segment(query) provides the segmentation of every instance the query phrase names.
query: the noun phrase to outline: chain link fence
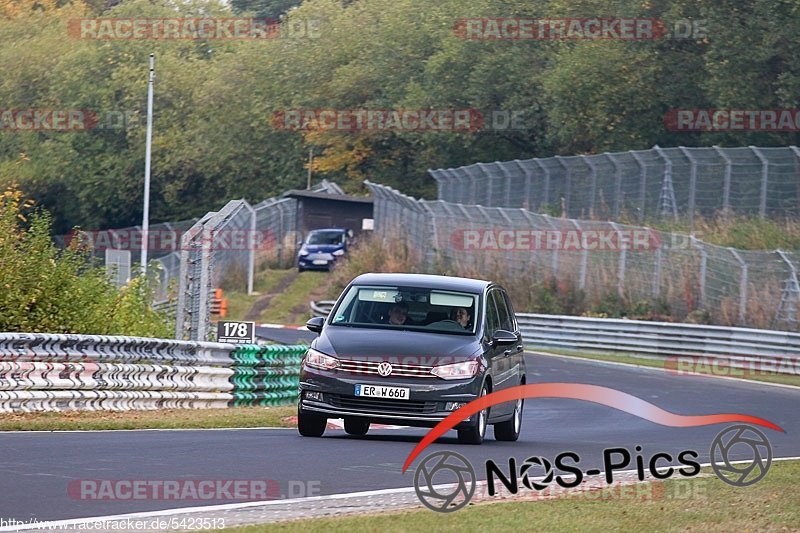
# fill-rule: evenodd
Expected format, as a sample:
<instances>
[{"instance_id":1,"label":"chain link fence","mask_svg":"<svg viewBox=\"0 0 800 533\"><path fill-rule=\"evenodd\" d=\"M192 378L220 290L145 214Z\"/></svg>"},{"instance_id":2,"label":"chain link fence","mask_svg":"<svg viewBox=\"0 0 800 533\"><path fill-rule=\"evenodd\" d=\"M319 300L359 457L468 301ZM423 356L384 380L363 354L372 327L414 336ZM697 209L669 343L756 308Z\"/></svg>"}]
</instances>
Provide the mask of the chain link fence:
<instances>
[{"instance_id":1,"label":"chain link fence","mask_svg":"<svg viewBox=\"0 0 800 533\"><path fill-rule=\"evenodd\" d=\"M450 202L491 207L516 207L581 219L617 220L622 217L642 222L648 217L686 217L692 224L696 215L709 217L721 212L762 217L795 217L800 215L800 151L796 146L772 148L746 147L661 148L657 146L652 149L584 156L556 157L475 164L458 168L430 170L430 174L437 182L439 199Z\"/></svg>"},{"instance_id":2,"label":"chain link fence","mask_svg":"<svg viewBox=\"0 0 800 533\"><path fill-rule=\"evenodd\" d=\"M761 252L719 247L682 234L658 232L648 228L608 222L551 217L519 208L488 207L443 201L416 200L385 186L366 182L374 197L375 234L386 242L404 242L419 255L414 259L423 271L511 280L522 290L551 279L578 287L590 301L623 299L629 302L664 302L674 317L682 319L694 310L702 310L717 324L798 330L797 311L800 300L797 273L800 257L793 253L781 251Z\"/></svg>"}]
</instances>

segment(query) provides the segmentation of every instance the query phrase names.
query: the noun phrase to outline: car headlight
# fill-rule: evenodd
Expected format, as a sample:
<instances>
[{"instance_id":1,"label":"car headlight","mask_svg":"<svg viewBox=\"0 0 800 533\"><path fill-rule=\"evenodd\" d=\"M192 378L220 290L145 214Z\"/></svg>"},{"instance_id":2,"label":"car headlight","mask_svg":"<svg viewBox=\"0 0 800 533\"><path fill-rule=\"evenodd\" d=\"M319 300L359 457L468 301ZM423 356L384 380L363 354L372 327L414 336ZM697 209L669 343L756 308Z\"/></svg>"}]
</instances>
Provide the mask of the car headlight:
<instances>
[{"instance_id":1,"label":"car headlight","mask_svg":"<svg viewBox=\"0 0 800 533\"><path fill-rule=\"evenodd\" d=\"M345 252L343 249L339 249L332 252L332 255L337 256L343 256Z\"/></svg>"},{"instance_id":2,"label":"car headlight","mask_svg":"<svg viewBox=\"0 0 800 533\"><path fill-rule=\"evenodd\" d=\"M480 363L476 360L438 366L434 367L431 371L431 373L445 380L464 379L472 377L476 375L480 368Z\"/></svg>"},{"instance_id":3,"label":"car headlight","mask_svg":"<svg viewBox=\"0 0 800 533\"><path fill-rule=\"evenodd\" d=\"M308 367L324 370L331 370L339 366L339 360L335 358L313 349L309 349L306 354L304 362Z\"/></svg>"},{"instance_id":4,"label":"car headlight","mask_svg":"<svg viewBox=\"0 0 800 533\"><path fill-rule=\"evenodd\" d=\"M309 252L306 250L300 250L299 255L300 256L305 256L309 255Z\"/></svg>"}]
</instances>

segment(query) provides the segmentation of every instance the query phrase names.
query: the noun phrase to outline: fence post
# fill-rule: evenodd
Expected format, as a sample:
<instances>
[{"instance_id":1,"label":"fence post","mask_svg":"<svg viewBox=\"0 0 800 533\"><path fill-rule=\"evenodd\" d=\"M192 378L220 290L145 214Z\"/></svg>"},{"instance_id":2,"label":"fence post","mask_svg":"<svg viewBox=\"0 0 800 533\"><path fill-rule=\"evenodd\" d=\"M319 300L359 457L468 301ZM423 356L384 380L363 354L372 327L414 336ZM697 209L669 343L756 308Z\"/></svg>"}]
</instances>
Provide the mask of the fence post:
<instances>
[{"instance_id":1,"label":"fence post","mask_svg":"<svg viewBox=\"0 0 800 533\"><path fill-rule=\"evenodd\" d=\"M588 249L584 246L581 256L581 261L579 279L579 287L581 290L585 289L586 281L587 268L588 258ZM582 241L582 235L583 231L577 220L573 219L568 219L578 231L579 237L581 237L581 243ZM565 242L564 238L561 242Z\"/></svg>"},{"instance_id":2,"label":"fence post","mask_svg":"<svg viewBox=\"0 0 800 533\"><path fill-rule=\"evenodd\" d=\"M571 169L563 160L562 156L555 156L555 158L559 163L565 170L565 183L564 207L563 212L569 217L570 209L571 185Z\"/></svg>"},{"instance_id":3,"label":"fence post","mask_svg":"<svg viewBox=\"0 0 800 533\"><path fill-rule=\"evenodd\" d=\"M596 166L592 158L596 156L589 157L582 155L581 157L585 163L590 169L591 184L591 188L590 197L591 197L589 213L590 218L593 218L594 216L596 205L597 181L597 171Z\"/></svg>"},{"instance_id":4,"label":"fence post","mask_svg":"<svg viewBox=\"0 0 800 533\"><path fill-rule=\"evenodd\" d=\"M762 165L762 171L760 192L759 205L759 218L764 219L766 215L766 208L768 184L769 164L768 160L766 159L758 148L754 146L749 146L749 147L760 161Z\"/></svg>"},{"instance_id":5,"label":"fence post","mask_svg":"<svg viewBox=\"0 0 800 533\"><path fill-rule=\"evenodd\" d=\"M505 183L505 200L504 207L511 207L511 200L512 178L510 171L507 169L505 164L499 162L495 162L495 164L500 170L506 178Z\"/></svg>"},{"instance_id":6,"label":"fence post","mask_svg":"<svg viewBox=\"0 0 800 533\"><path fill-rule=\"evenodd\" d=\"M620 246L620 252L617 277L618 281L617 291L619 296L623 298L624 292L623 286L624 287L626 271L626 260L627 250L625 246ZM616 233L617 242L621 242L621 231L617 223L613 222L609 222L609 223Z\"/></svg>"},{"instance_id":7,"label":"fence post","mask_svg":"<svg viewBox=\"0 0 800 533\"><path fill-rule=\"evenodd\" d=\"M619 216L622 192L621 187L622 183L622 170L616 159L614 154L606 152L604 154L612 164L615 170L614 204L612 209L613 217L618 218Z\"/></svg>"},{"instance_id":8,"label":"fence post","mask_svg":"<svg viewBox=\"0 0 800 533\"><path fill-rule=\"evenodd\" d=\"M677 205L674 192L674 188L672 178L672 162L663 151L660 146L655 145L654 148L665 164L664 176L662 183L662 187L659 199L659 208L662 216L666 215L668 211L671 211L674 219L678 219Z\"/></svg>"},{"instance_id":9,"label":"fence post","mask_svg":"<svg viewBox=\"0 0 800 533\"><path fill-rule=\"evenodd\" d=\"M464 173L468 175L471 180L470 189L470 194L471 198L469 203L473 205L478 205L484 203L478 200L478 180L477 176L473 173L475 165L470 165L462 169Z\"/></svg>"},{"instance_id":10,"label":"fence post","mask_svg":"<svg viewBox=\"0 0 800 533\"><path fill-rule=\"evenodd\" d=\"M696 161L687 148L681 146L680 149L690 163L690 178L688 203L687 212L689 217L690 229L690 233L693 233L694 227L694 222L696 198L697 165Z\"/></svg>"},{"instance_id":11,"label":"fence post","mask_svg":"<svg viewBox=\"0 0 800 533\"><path fill-rule=\"evenodd\" d=\"M644 220L646 204L646 167L640 155L633 151L628 151L636 161L640 168L640 188L639 192L640 210L638 219L640 223Z\"/></svg>"},{"instance_id":12,"label":"fence post","mask_svg":"<svg viewBox=\"0 0 800 533\"><path fill-rule=\"evenodd\" d=\"M695 247L701 252L701 258L699 282L700 300L701 307L705 309L706 305L706 280L708 256L703 243L699 241L692 235L690 239L694 247Z\"/></svg>"},{"instance_id":13,"label":"fence post","mask_svg":"<svg viewBox=\"0 0 800 533\"><path fill-rule=\"evenodd\" d=\"M732 167L730 158L722 150L718 145L713 147L717 153L725 162L724 184L723 193L723 211L727 213L730 209L730 201L731 179Z\"/></svg>"},{"instance_id":14,"label":"fence post","mask_svg":"<svg viewBox=\"0 0 800 533\"><path fill-rule=\"evenodd\" d=\"M656 248L655 259L653 278L653 284L652 293L653 297L658 297L660 294L661 285L662 269L662 248L660 245Z\"/></svg>"},{"instance_id":15,"label":"fence post","mask_svg":"<svg viewBox=\"0 0 800 533\"><path fill-rule=\"evenodd\" d=\"M548 206L550 203L550 199L551 177L549 169L542 164L539 158L533 159L537 165L541 168L544 173L545 178L543 198L543 202L540 202L540 207L541 205Z\"/></svg>"},{"instance_id":16,"label":"fence post","mask_svg":"<svg viewBox=\"0 0 800 533\"><path fill-rule=\"evenodd\" d=\"M255 210L246 200L242 200L243 207L249 211L250 217L249 238L247 239L248 245L248 261L247 284L247 294L252 296L253 292L255 262L256 224L256 215Z\"/></svg>"},{"instance_id":17,"label":"fence post","mask_svg":"<svg viewBox=\"0 0 800 533\"><path fill-rule=\"evenodd\" d=\"M515 159L514 162L523 172L525 181L524 186L524 194L522 203L521 207L527 210L531 210L533 208L530 196L532 188L533 173L525 166L524 166L520 160Z\"/></svg>"},{"instance_id":18,"label":"fence post","mask_svg":"<svg viewBox=\"0 0 800 533\"><path fill-rule=\"evenodd\" d=\"M747 265L736 250L732 248L728 248L728 249L738 262L740 266L740 286L739 317L740 325L745 325L746 308L748 273L748 269Z\"/></svg>"},{"instance_id":19,"label":"fence post","mask_svg":"<svg viewBox=\"0 0 800 533\"><path fill-rule=\"evenodd\" d=\"M490 207L494 206L493 180L490 172L486 168L487 165L483 163L477 163L477 166L481 172L486 178L487 185L486 188L487 194L485 203L486 207Z\"/></svg>"}]
</instances>

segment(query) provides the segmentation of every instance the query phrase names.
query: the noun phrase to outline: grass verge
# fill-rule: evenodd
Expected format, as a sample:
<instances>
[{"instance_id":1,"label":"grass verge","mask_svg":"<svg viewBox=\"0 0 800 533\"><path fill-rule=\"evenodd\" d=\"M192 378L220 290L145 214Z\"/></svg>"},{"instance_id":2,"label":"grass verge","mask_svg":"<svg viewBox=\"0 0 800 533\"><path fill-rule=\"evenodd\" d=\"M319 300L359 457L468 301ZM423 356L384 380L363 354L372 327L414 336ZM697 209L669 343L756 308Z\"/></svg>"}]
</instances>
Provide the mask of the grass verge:
<instances>
[{"instance_id":1,"label":"grass verge","mask_svg":"<svg viewBox=\"0 0 800 533\"><path fill-rule=\"evenodd\" d=\"M295 427L296 424L283 420L296 414L296 406L267 408L261 407L242 407L223 409L175 409L144 411L76 411L6 414L0 414L0 431L17 431L94 430L152 429L196 429L246 427Z\"/></svg>"},{"instance_id":2,"label":"grass verge","mask_svg":"<svg viewBox=\"0 0 800 533\"><path fill-rule=\"evenodd\" d=\"M330 274L326 272L306 271L299 274L293 283L284 291L274 297L270 303L269 307L263 311L259 318L259 322L270 323L295 324L304 324L310 315L309 301L314 298L310 297L320 286L328 283ZM304 309L302 313L296 312L300 308ZM285 275L286 271L278 271Z\"/></svg>"},{"instance_id":3,"label":"grass verge","mask_svg":"<svg viewBox=\"0 0 800 533\"><path fill-rule=\"evenodd\" d=\"M445 514L422 510L296 521L267 525L227 529L235 533L332 531L353 532L482 531L699 531L706 532L751 531L797 531L800 523L800 500L797 496L797 479L800 474L800 461L774 462L768 476L751 487L739 488L729 486L713 476L660 482L651 490L618 490L582 492L556 499L509 503L491 503L470 505L454 513Z\"/></svg>"},{"instance_id":4,"label":"grass verge","mask_svg":"<svg viewBox=\"0 0 800 533\"><path fill-rule=\"evenodd\" d=\"M800 376L783 374L771 374L765 370L760 372L757 368L752 370L746 369L729 368L721 364L715 368L702 362L691 367L691 373L678 374L678 370L671 368L677 377L684 375L704 375L736 378L795 386L800 387ZM606 353L591 353L567 350L553 349L542 350L538 349L533 351L587 359L616 362L665 369L665 358L654 359L645 356L625 355Z\"/></svg>"}]
</instances>

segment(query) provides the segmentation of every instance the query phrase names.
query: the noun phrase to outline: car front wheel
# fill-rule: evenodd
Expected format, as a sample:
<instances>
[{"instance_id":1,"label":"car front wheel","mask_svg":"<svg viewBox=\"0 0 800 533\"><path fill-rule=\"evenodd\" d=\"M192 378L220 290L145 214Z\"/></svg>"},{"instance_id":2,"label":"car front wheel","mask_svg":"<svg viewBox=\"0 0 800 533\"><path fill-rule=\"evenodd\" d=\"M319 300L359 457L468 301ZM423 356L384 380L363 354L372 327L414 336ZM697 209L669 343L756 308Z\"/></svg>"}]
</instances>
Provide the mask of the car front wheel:
<instances>
[{"instance_id":1,"label":"car front wheel","mask_svg":"<svg viewBox=\"0 0 800 533\"><path fill-rule=\"evenodd\" d=\"M462 444L482 444L485 434L488 416L488 409L484 409L477 413L477 421L473 426L462 430L458 430L458 441ZM488 392L486 385L484 385L481 391L480 397L486 396Z\"/></svg>"},{"instance_id":2,"label":"car front wheel","mask_svg":"<svg viewBox=\"0 0 800 533\"><path fill-rule=\"evenodd\" d=\"M513 414L510 420L500 423L494 425L495 439L499 441L517 441L520 435L522 419L523 403L523 399L519 398L516 401Z\"/></svg>"},{"instance_id":3,"label":"car front wheel","mask_svg":"<svg viewBox=\"0 0 800 533\"><path fill-rule=\"evenodd\" d=\"M298 408L298 430L301 435L307 437L321 437L326 429L327 422L327 418L312 413L306 412Z\"/></svg>"}]
</instances>

